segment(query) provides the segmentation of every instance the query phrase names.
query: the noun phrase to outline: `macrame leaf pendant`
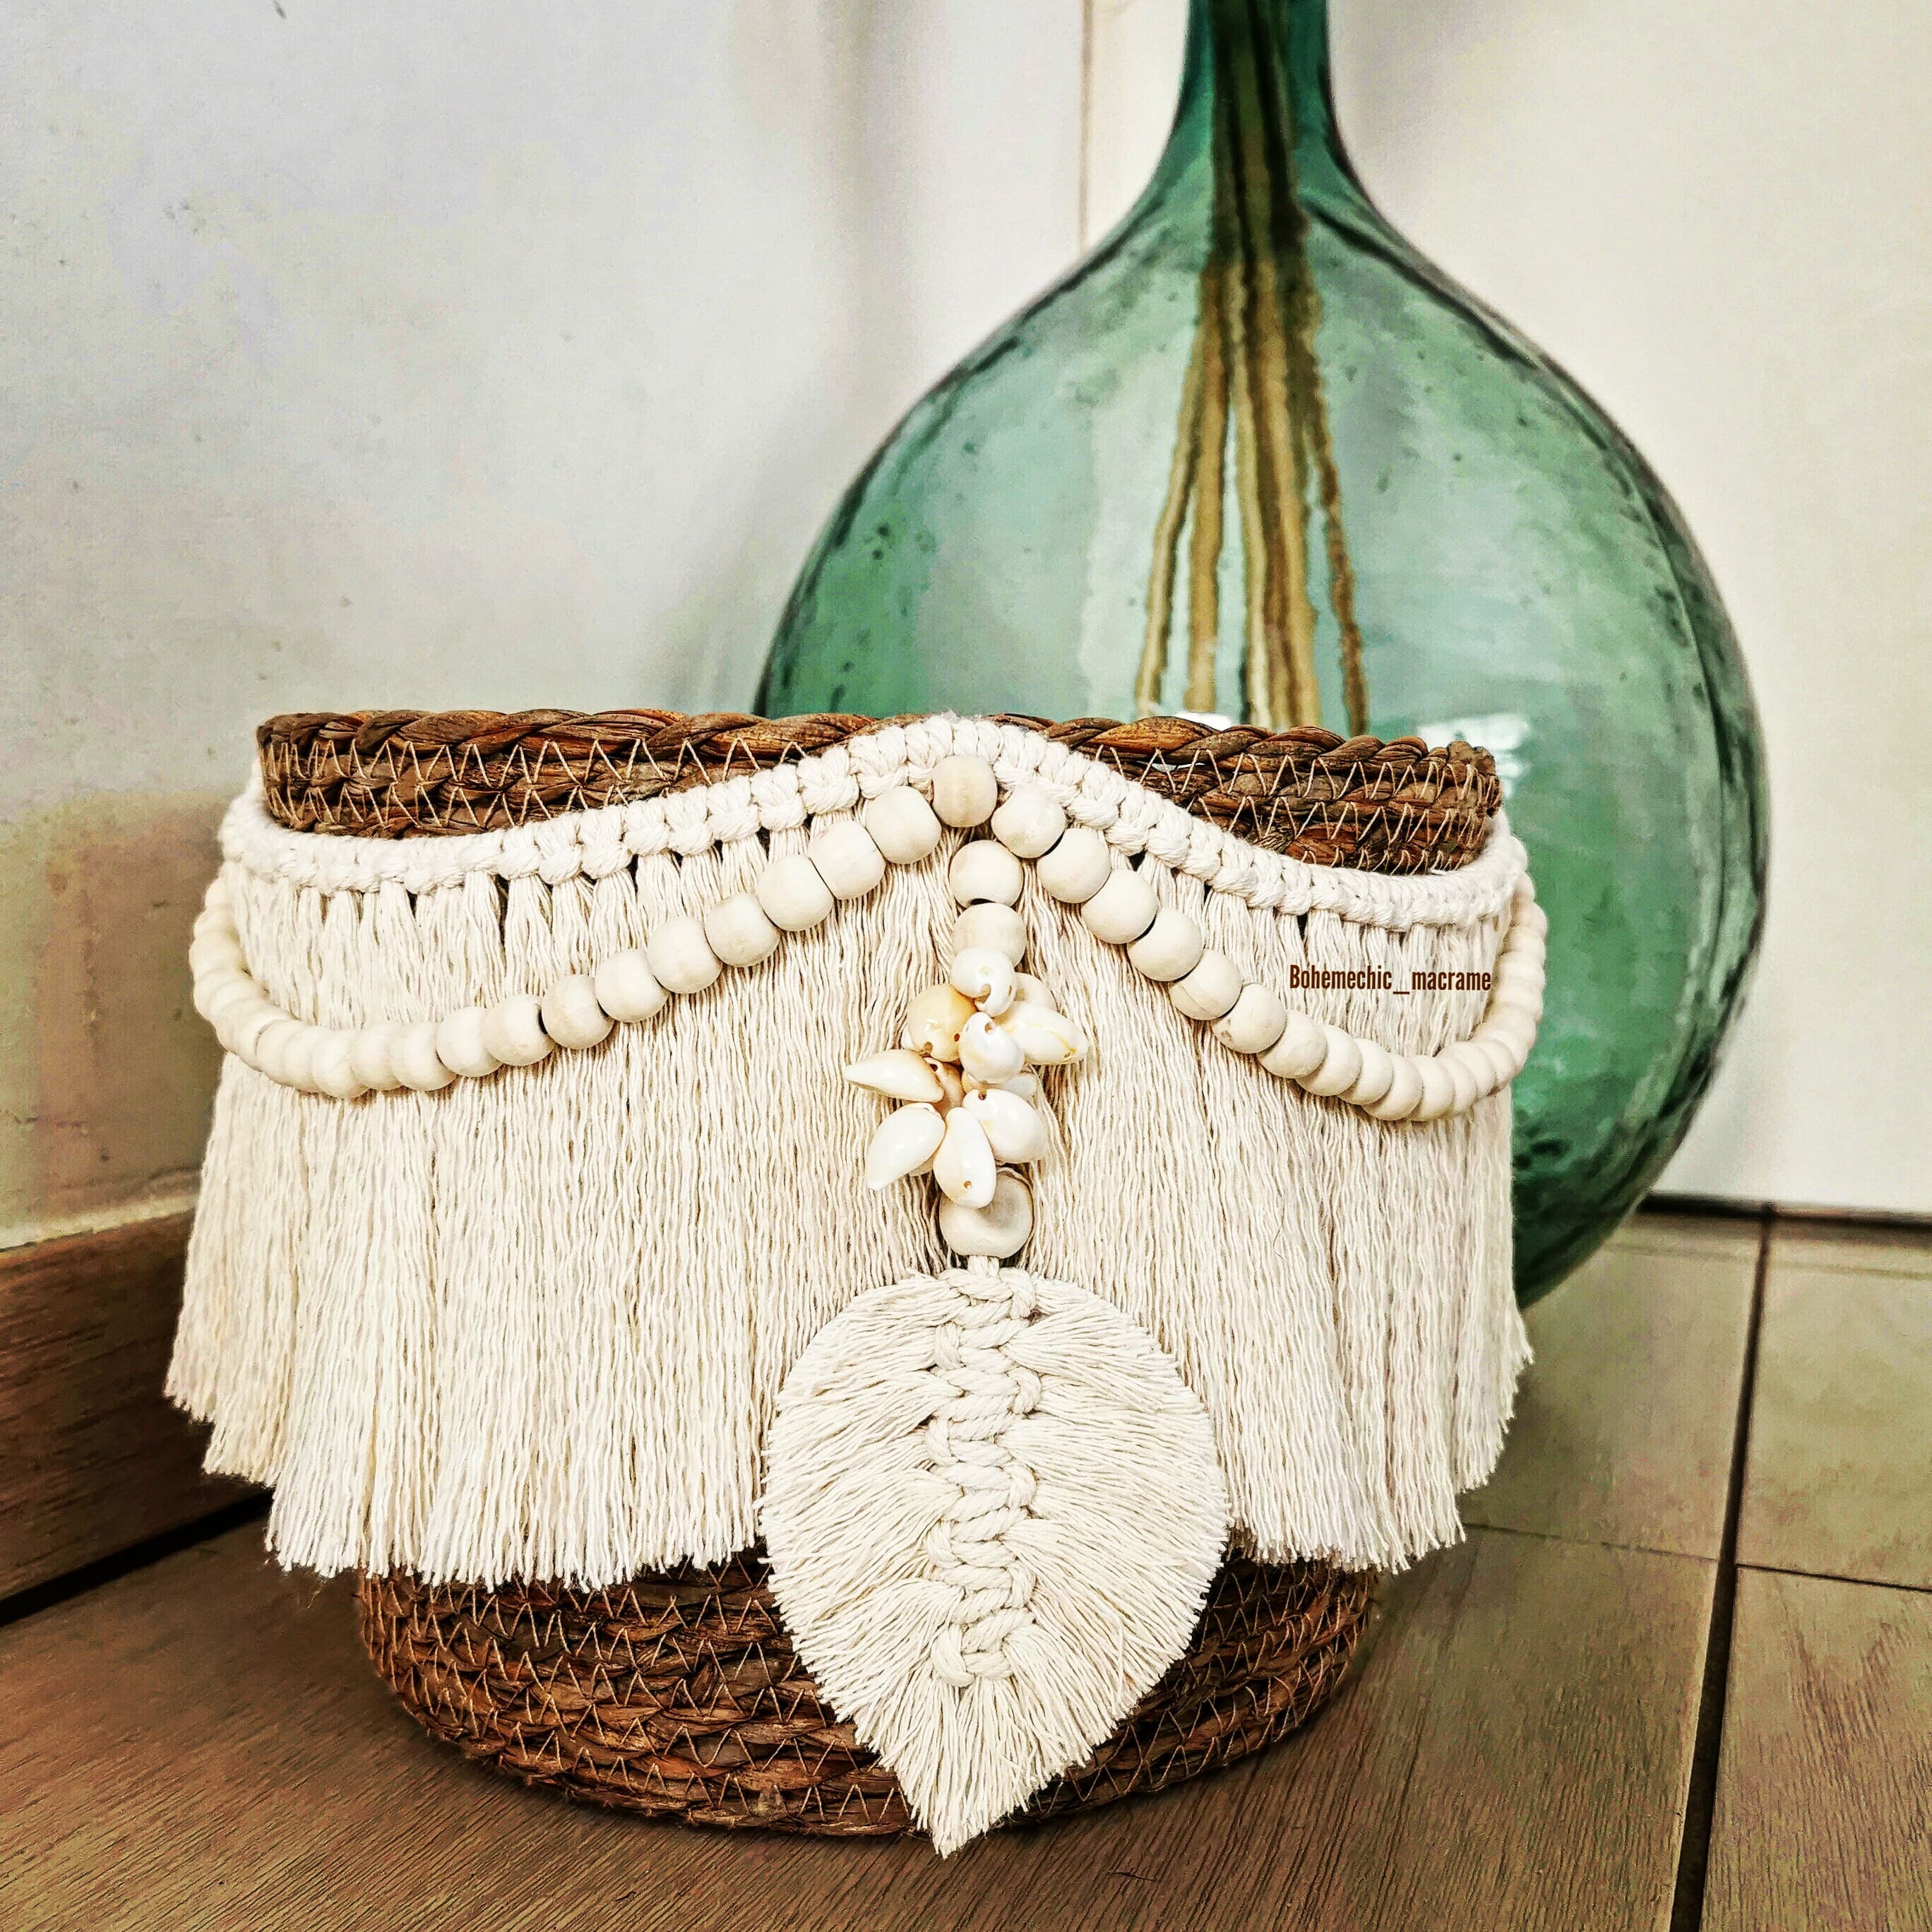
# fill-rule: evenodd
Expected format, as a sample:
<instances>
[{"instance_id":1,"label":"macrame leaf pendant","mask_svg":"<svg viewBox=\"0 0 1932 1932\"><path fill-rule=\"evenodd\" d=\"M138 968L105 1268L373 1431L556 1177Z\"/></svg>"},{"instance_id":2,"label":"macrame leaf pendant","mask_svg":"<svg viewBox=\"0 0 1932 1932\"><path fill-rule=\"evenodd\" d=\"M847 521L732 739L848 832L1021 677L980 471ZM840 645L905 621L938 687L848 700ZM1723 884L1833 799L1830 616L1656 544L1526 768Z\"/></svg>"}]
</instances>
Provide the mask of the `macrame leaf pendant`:
<instances>
[{"instance_id":1,"label":"macrame leaf pendant","mask_svg":"<svg viewBox=\"0 0 1932 1932\"><path fill-rule=\"evenodd\" d=\"M833 1707L898 1778L915 1816L944 1854L980 1834L1106 1739L1187 1646L1224 1546L1228 1508L1208 1418L1166 1354L1132 1319L1083 1289L983 1262L868 1292L819 1331L789 1374L771 1427L764 1522L775 1592L798 1651Z\"/></svg>"}]
</instances>

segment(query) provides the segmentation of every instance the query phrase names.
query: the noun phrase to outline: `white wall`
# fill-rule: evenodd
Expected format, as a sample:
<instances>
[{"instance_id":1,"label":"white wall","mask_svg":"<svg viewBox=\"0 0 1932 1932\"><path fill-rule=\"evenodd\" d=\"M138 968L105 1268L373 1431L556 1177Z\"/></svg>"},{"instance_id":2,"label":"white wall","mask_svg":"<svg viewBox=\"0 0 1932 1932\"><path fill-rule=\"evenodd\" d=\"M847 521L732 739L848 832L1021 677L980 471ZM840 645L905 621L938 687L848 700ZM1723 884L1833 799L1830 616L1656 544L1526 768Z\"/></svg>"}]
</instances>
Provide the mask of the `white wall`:
<instances>
[{"instance_id":1,"label":"white wall","mask_svg":"<svg viewBox=\"0 0 1932 1932\"><path fill-rule=\"evenodd\" d=\"M741 705L808 542L844 481L926 383L1072 256L1078 208L1081 0L625 0L397 7L376 0L160 8L129 0L56 0L0 15L0 1244L180 1200L198 1155L214 1055L188 1002L183 950L220 804L245 773L254 724L274 710L402 706Z\"/></svg>"},{"instance_id":2,"label":"white wall","mask_svg":"<svg viewBox=\"0 0 1932 1932\"><path fill-rule=\"evenodd\" d=\"M182 1199L198 1150L214 1054L187 1000L182 952L220 801L239 782L254 722L299 706L741 703L796 562L838 486L925 383L1072 256L1082 196L1097 232L1151 166L1170 115L1185 0L617 0L394 8L364 0L158 9L126 0L46 0L0 20L0 1244ZM1553 350L1612 408L1653 458L1705 543L1746 643L1772 742L1776 860L1765 965L1728 1067L1670 1184L1738 1197L1930 1210L1926 764L1932 529L1922 450L1932 425L1931 9L1880 0L1830 10L1780 0L1335 0L1341 119L1371 190L1418 243Z\"/></svg>"},{"instance_id":3,"label":"white wall","mask_svg":"<svg viewBox=\"0 0 1932 1932\"><path fill-rule=\"evenodd\" d=\"M1932 8L1906 0L1331 0L1338 119L1367 188L1419 247L1556 356L1634 435L1680 502L1714 568L1748 657L1769 744L1773 836L1770 922L1755 988L1714 1092L1663 1185L1682 1192L1896 1211L1932 1212ZM1170 118L1186 0L1096 0L1091 227L1103 228L1146 176Z\"/></svg>"}]
</instances>

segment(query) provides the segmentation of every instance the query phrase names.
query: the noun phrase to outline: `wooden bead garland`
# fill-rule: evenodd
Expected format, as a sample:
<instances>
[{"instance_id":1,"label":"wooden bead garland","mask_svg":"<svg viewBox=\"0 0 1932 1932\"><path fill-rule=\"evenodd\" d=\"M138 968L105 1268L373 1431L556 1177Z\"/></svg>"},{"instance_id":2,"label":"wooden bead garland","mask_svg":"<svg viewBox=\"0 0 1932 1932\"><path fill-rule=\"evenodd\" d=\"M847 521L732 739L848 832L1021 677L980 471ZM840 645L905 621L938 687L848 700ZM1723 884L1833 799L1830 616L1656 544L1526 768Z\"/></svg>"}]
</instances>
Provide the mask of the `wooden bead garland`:
<instances>
[{"instance_id":1,"label":"wooden bead garland","mask_svg":"<svg viewBox=\"0 0 1932 1932\"><path fill-rule=\"evenodd\" d=\"M1069 824L1064 810L1036 785L1013 786L1004 796L987 760L956 754L934 766L930 802L910 784L892 786L867 802L859 818L822 824L804 853L772 859L747 892L662 925L644 946L610 955L590 974L569 974L544 992L459 1010L440 1021L338 1029L300 1024L274 1006L248 971L224 879L212 882L189 948L196 1004L229 1052L280 1084L343 1099L401 1089L426 1093L542 1060L556 1046L585 1051L602 1044L614 1024L648 1022L674 996L703 992L728 968L751 969L772 956L783 936L821 926L838 903L876 888L888 866L920 863L936 849L945 827L989 826L992 836L962 844L948 866L948 884L962 910L952 936L956 954L987 952L1017 967L1026 952L1025 926L1016 910L1026 860L1048 896L1072 908L1096 938L1124 949L1137 972L1167 988L1175 1009L1270 1074L1386 1120L1433 1120L1465 1111L1513 1081L1532 1049L1543 1010L1547 922L1526 874L1518 879L1483 1019L1468 1037L1430 1056L1400 1055L1294 1010L1207 945L1198 921L1160 902L1151 884L1092 826ZM1004 999L987 983L980 1010L1049 1065L1062 1044L1036 982L1018 973ZM957 1070L972 1001L949 986L958 1007L909 1016L908 1045ZM1018 1208L998 1194L968 1210L1018 1226ZM980 1065L1004 1064L1004 1048L984 1042Z\"/></svg>"}]
</instances>

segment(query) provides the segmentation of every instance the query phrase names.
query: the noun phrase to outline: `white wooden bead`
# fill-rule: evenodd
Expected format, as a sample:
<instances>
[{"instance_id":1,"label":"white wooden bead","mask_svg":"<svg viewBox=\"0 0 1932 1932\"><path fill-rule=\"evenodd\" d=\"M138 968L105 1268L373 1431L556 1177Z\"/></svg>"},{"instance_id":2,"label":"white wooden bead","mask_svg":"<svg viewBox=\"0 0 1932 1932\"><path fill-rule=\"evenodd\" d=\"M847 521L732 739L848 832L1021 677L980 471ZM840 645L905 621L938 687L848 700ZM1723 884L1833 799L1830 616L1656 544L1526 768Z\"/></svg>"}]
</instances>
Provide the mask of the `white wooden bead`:
<instances>
[{"instance_id":1,"label":"white wooden bead","mask_svg":"<svg viewBox=\"0 0 1932 1932\"><path fill-rule=\"evenodd\" d=\"M598 1005L616 1022L633 1024L650 1019L664 1007L670 995L651 971L644 952L632 948L613 954L598 964L592 976L592 986Z\"/></svg>"},{"instance_id":2,"label":"white wooden bead","mask_svg":"<svg viewBox=\"0 0 1932 1932\"><path fill-rule=\"evenodd\" d=\"M1030 1191L1016 1175L1002 1171L997 1174L991 1204L976 1208L942 1196L938 1208L938 1224L941 1238L954 1253L1005 1260L1017 1253L1030 1236L1034 1210Z\"/></svg>"},{"instance_id":3,"label":"white wooden bead","mask_svg":"<svg viewBox=\"0 0 1932 1932\"><path fill-rule=\"evenodd\" d=\"M322 1030L312 1025L301 1023L280 1051L280 1074L286 1084L306 1092L320 1092L314 1074L314 1058L323 1040Z\"/></svg>"},{"instance_id":4,"label":"white wooden bead","mask_svg":"<svg viewBox=\"0 0 1932 1932\"><path fill-rule=\"evenodd\" d=\"M364 1089L377 1091L392 1091L402 1084L394 1064L394 1046L403 1028L395 1023L379 1023L359 1030L352 1038L350 1052L350 1069Z\"/></svg>"},{"instance_id":5,"label":"white wooden bead","mask_svg":"<svg viewBox=\"0 0 1932 1932\"><path fill-rule=\"evenodd\" d=\"M772 860L758 876L752 888L758 904L772 925L783 932L797 933L814 929L829 916L836 902L817 868L803 854L789 854Z\"/></svg>"},{"instance_id":6,"label":"white wooden bead","mask_svg":"<svg viewBox=\"0 0 1932 1932\"><path fill-rule=\"evenodd\" d=\"M1475 1071L1453 1049L1436 1056L1437 1064L1443 1067L1453 1082L1454 1093L1450 1112L1457 1114L1468 1111L1482 1096L1484 1088Z\"/></svg>"},{"instance_id":7,"label":"white wooden bead","mask_svg":"<svg viewBox=\"0 0 1932 1932\"><path fill-rule=\"evenodd\" d=\"M1357 1078L1342 1096L1352 1105L1366 1108L1385 1096L1394 1081L1394 1057L1377 1042L1358 1040L1361 1066Z\"/></svg>"},{"instance_id":8,"label":"white wooden bead","mask_svg":"<svg viewBox=\"0 0 1932 1932\"><path fill-rule=\"evenodd\" d=\"M1350 1034L1331 1025L1323 1026L1326 1043L1323 1060L1318 1066L1300 1077L1300 1084L1308 1092L1324 1097L1346 1094L1362 1072L1362 1057L1360 1044Z\"/></svg>"},{"instance_id":9,"label":"white wooden bead","mask_svg":"<svg viewBox=\"0 0 1932 1932\"><path fill-rule=\"evenodd\" d=\"M221 969L202 974L194 982L192 999L197 1012L212 1025L217 1025L225 1010L256 998L260 988L246 974L238 970Z\"/></svg>"},{"instance_id":10,"label":"white wooden bead","mask_svg":"<svg viewBox=\"0 0 1932 1932\"><path fill-rule=\"evenodd\" d=\"M188 955L190 971L197 979L214 970L222 969L238 971L246 969L240 944L228 932L198 937L191 942Z\"/></svg>"},{"instance_id":11,"label":"white wooden bead","mask_svg":"<svg viewBox=\"0 0 1932 1932\"><path fill-rule=\"evenodd\" d=\"M572 974L559 980L547 990L540 1004L542 1028L558 1046L574 1050L588 1049L601 1043L612 1031L613 1021L596 999L594 980L589 975Z\"/></svg>"},{"instance_id":12,"label":"white wooden bead","mask_svg":"<svg viewBox=\"0 0 1932 1932\"><path fill-rule=\"evenodd\" d=\"M962 846L953 856L948 868L948 886L956 901L963 905L986 902L1013 906L1018 898L1023 883L1021 862L1004 846L991 839L975 841Z\"/></svg>"},{"instance_id":13,"label":"white wooden bead","mask_svg":"<svg viewBox=\"0 0 1932 1932\"><path fill-rule=\"evenodd\" d=\"M522 1066L536 1064L550 1054L554 1044L542 1025L540 1000L533 994L520 994L510 997L487 1010L482 1028L482 1041L486 1050L506 1066Z\"/></svg>"},{"instance_id":14,"label":"white wooden bead","mask_svg":"<svg viewBox=\"0 0 1932 1932\"><path fill-rule=\"evenodd\" d=\"M980 826L991 816L998 802L998 781L988 761L974 756L954 755L942 759L934 768L932 784L934 812L945 824L962 829Z\"/></svg>"},{"instance_id":15,"label":"white wooden bead","mask_svg":"<svg viewBox=\"0 0 1932 1932\"><path fill-rule=\"evenodd\" d=\"M1288 1020L1288 1009L1279 996L1267 987L1252 982L1244 987L1232 1009L1213 1026L1214 1034L1221 1042L1235 1052L1250 1055L1264 1053L1280 1039Z\"/></svg>"},{"instance_id":16,"label":"white wooden bead","mask_svg":"<svg viewBox=\"0 0 1932 1932\"><path fill-rule=\"evenodd\" d=\"M1126 945L1143 936L1154 924L1160 908L1151 884L1136 871L1125 866L1114 871L1098 892L1080 906L1080 916L1090 931L1102 940L1115 945Z\"/></svg>"},{"instance_id":17,"label":"white wooden bead","mask_svg":"<svg viewBox=\"0 0 1932 1932\"><path fill-rule=\"evenodd\" d=\"M318 1090L343 1101L358 1098L368 1090L367 1084L357 1076L352 1063L357 1035L356 1030L324 1028L311 1060L312 1074Z\"/></svg>"},{"instance_id":18,"label":"white wooden bead","mask_svg":"<svg viewBox=\"0 0 1932 1932\"><path fill-rule=\"evenodd\" d=\"M700 922L694 916L682 914L668 920L650 936L645 950L646 963L652 975L668 992L690 996L704 991L716 981L722 970L722 964L706 940Z\"/></svg>"},{"instance_id":19,"label":"white wooden bead","mask_svg":"<svg viewBox=\"0 0 1932 1932\"><path fill-rule=\"evenodd\" d=\"M1455 1096L1455 1082L1447 1066L1433 1056L1418 1058L1416 1064L1421 1084L1421 1096L1409 1118L1420 1122L1444 1118L1452 1109Z\"/></svg>"},{"instance_id":20,"label":"white wooden bead","mask_svg":"<svg viewBox=\"0 0 1932 1932\"><path fill-rule=\"evenodd\" d=\"M222 910L230 908L231 896L225 874L218 871L211 879L204 895L204 908L211 910Z\"/></svg>"},{"instance_id":21,"label":"white wooden bead","mask_svg":"<svg viewBox=\"0 0 1932 1932\"><path fill-rule=\"evenodd\" d=\"M1090 827L1074 826L1066 831L1056 844L1036 862L1036 875L1044 890L1057 900L1076 906L1090 900L1106 883L1112 869L1111 850L1103 836Z\"/></svg>"},{"instance_id":22,"label":"white wooden bead","mask_svg":"<svg viewBox=\"0 0 1932 1932\"><path fill-rule=\"evenodd\" d=\"M1240 970L1224 954L1210 949L1204 950L1194 968L1170 986L1169 997L1177 1009L1190 1018L1208 1023L1220 1019L1234 1008L1244 987Z\"/></svg>"},{"instance_id":23,"label":"white wooden bead","mask_svg":"<svg viewBox=\"0 0 1932 1932\"><path fill-rule=\"evenodd\" d=\"M812 836L807 854L832 894L839 900L854 900L873 890L883 879L886 867L884 855L862 825L853 820L838 820L824 826Z\"/></svg>"},{"instance_id":24,"label":"white wooden bead","mask_svg":"<svg viewBox=\"0 0 1932 1932\"><path fill-rule=\"evenodd\" d=\"M1328 1051L1327 1037L1321 1024L1304 1012L1291 1010L1276 1043L1261 1054L1258 1064L1270 1073L1282 1078L1298 1078L1320 1066Z\"/></svg>"},{"instance_id":25,"label":"white wooden bead","mask_svg":"<svg viewBox=\"0 0 1932 1932\"><path fill-rule=\"evenodd\" d=\"M453 1072L466 1078L484 1078L495 1072L502 1064L484 1043L483 1028L487 1011L478 1006L461 1008L446 1018L438 1024L435 1043L438 1056Z\"/></svg>"},{"instance_id":26,"label":"white wooden bead","mask_svg":"<svg viewBox=\"0 0 1932 1932\"><path fill-rule=\"evenodd\" d=\"M1205 950L1205 938L1198 922L1190 916L1172 908L1162 908L1148 930L1126 947L1129 962L1143 976L1159 983L1182 979L1197 966Z\"/></svg>"},{"instance_id":27,"label":"white wooden bead","mask_svg":"<svg viewBox=\"0 0 1932 1932\"><path fill-rule=\"evenodd\" d=\"M1484 1099L1495 1090L1498 1082L1497 1070L1489 1056L1483 1052L1473 1040L1465 1040L1444 1049L1442 1057L1453 1066L1460 1064L1466 1068L1474 1085L1474 1100Z\"/></svg>"},{"instance_id":28,"label":"white wooden bead","mask_svg":"<svg viewBox=\"0 0 1932 1932\"><path fill-rule=\"evenodd\" d=\"M1067 818L1060 807L1036 787L1022 786L1015 788L992 813L989 826L994 837L1010 851L1022 860L1036 860L1052 849L1067 829Z\"/></svg>"},{"instance_id":29,"label":"white wooden bead","mask_svg":"<svg viewBox=\"0 0 1932 1932\"><path fill-rule=\"evenodd\" d=\"M890 788L867 802L860 814L863 826L890 862L897 865L915 864L928 856L938 845L944 830L938 818L924 797L908 785Z\"/></svg>"},{"instance_id":30,"label":"white wooden bead","mask_svg":"<svg viewBox=\"0 0 1932 1932\"><path fill-rule=\"evenodd\" d=\"M260 1041L269 1027L283 1022L286 1016L271 1003L263 999L226 1009L222 1015L222 1039L226 1048L250 1066L259 1066Z\"/></svg>"},{"instance_id":31,"label":"white wooden bead","mask_svg":"<svg viewBox=\"0 0 1932 1932\"><path fill-rule=\"evenodd\" d=\"M412 1090L430 1093L446 1088L458 1076L440 1059L436 1046L437 1028L434 1022L422 1022L400 1027L392 1046L391 1062L400 1084Z\"/></svg>"},{"instance_id":32,"label":"white wooden bead","mask_svg":"<svg viewBox=\"0 0 1932 1932\"><path fill-rule=\"evenodd\" d=\"M956 955L965 950L986 948L1000 953L1017 965L1025 953L1027 935L1024 922L1021 915L1010 905L984 902L969 906L960 914L953 928L952 941Z\"/></svg>"},{"instance_id":33,"label":"white wooden bead","mask_svg":"<svg viewBox=\"0 0 1932 1932\"><path fill-rule=\"evenodd\" d=\"M1409 1055L1394 1056L1394 1076L1390 1088L1381 1100L1370 1106L1366 1111L1376 1119L1391 1122L1408 1119L1421 1097L1423 1090L1421 1077L1416 1060Z\"/></svg>"},{"instance_id":34,"label":"white wooden bead","mask_svg":"<svg viewBox=\"0 0 1932 1932\"><path fill-rule=\"evenodd\" d=\"M1504 1043L1514 1055L1518 1070L1525 1064L1535 1041L1536 1025L1521 1011L1507 1006L1498 1008L1493 1005L1483 1022L1480 1032Z\"/></svg>"},{"instance_id":35,"label":"white wooden bead","mask_svg":"<svg viewBox=\"0 0 1932 1932\"><path fill-rule=\"evenodd\" d=\"M780 944L781 932L750 892L740 892L705 910L701 920L707 942L724 964L736 968L752 968L770 957Z\"/></svg>"},{"instance_id":36,"label":"white wooden bead","mask_svg":"<svg viewBox=\"0 0 1932 1932\"><path fill-rule=\"evenodd\" d=\"M1491 1068L1494 1077L1491 1091L1498 1090L1509 1085L1521 1070L1522 1061L1507 1043L1486 1032L1479 1031L1465 1044L1472 1051L1481 1055Z\"/></svg>"}]
</instances>

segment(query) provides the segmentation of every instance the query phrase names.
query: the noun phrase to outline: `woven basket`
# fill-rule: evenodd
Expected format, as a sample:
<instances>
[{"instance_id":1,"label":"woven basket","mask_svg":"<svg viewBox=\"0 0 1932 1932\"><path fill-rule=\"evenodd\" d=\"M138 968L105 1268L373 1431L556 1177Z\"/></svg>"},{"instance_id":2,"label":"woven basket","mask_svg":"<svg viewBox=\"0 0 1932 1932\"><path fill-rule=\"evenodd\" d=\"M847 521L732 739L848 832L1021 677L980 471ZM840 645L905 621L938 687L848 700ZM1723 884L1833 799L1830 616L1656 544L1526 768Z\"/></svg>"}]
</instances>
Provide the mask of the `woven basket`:
<instances>
[{"instance_id":1,"label":"woven basket","mask_svg":"<svg viewBox=\"0 0 1932 1932\"><path fill-rule=\"evenodd\" d=\"M840 1835L890 1834L911 1828L898 1784L827 1708L796 1658L755 1550L712 1568L686 1568L590 1593L548 1586L428 1586L404 1573L363 1579L358 1597L362 1637L382 1679L431 1734L524 1781L616 1808L694 1822ZM362 837L422 837L496 829L658 796L815 754L881 727L877 721L830 715L781 720L640 711L602 714L392 712L274 718L258 734L268 812L289 829ZM1456 868L1480 850L1501 792L1490 754L1459 742L1442 749L1304 729L1276 734L1170 718L1054 724L1014 717L1256 844L1307 861L1393 874ZM1036 1796L1024 1815L1039 1817L1160 1788L1261 1749L1309 1719L1342 1682L1372 1609L1373 1576L1310 1562L1264 1566L1234 1556L1222 1566L1190 1647L1105 1745Z\"/></svg>"}]
</instances>

